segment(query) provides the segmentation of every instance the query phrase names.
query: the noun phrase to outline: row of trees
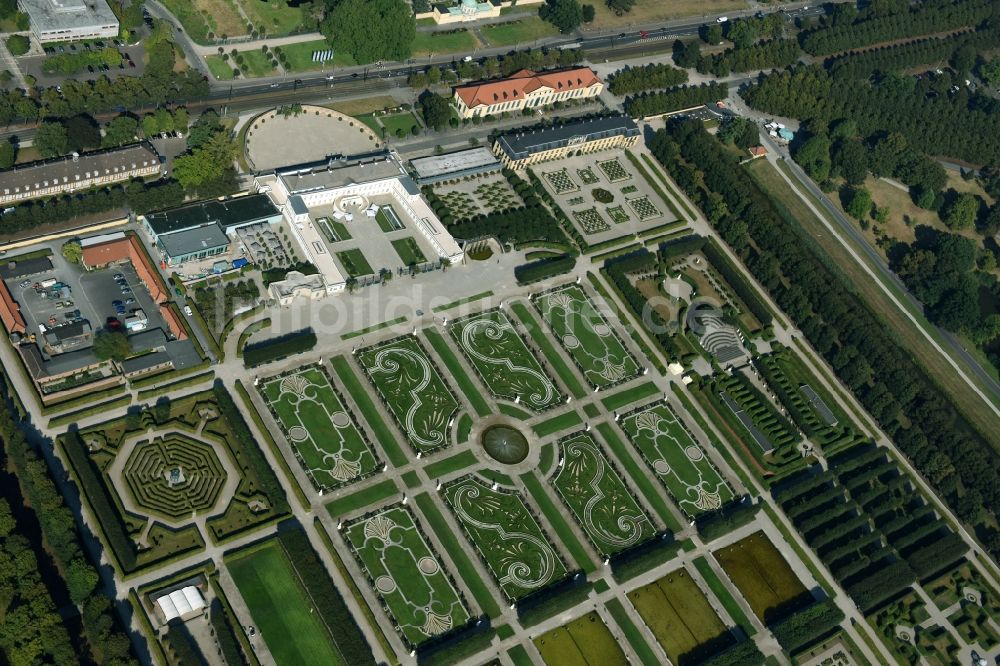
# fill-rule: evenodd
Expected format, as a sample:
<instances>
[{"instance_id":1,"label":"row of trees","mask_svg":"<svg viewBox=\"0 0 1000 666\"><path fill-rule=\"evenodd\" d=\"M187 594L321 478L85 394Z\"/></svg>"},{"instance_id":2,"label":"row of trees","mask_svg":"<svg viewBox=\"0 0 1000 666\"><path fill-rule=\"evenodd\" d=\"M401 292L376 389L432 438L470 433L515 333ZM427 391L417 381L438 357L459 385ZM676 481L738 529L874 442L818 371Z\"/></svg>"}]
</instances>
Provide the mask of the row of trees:
<instances>
[{"instance_id":1,"label":"row of trees","mask_svg":"<svg viewBox=\"0 0 1000 666\"><path fill-rule=\"evenodd\" d=\"M722 53L700 58L697 64L698 71L703 74L710 73L718 77L725 77L731 73L785 67L795 63L799 58L801 51L797 41L790 39L774 39L753 44L748 46L728 49Z\"/></svg>"},{"instance_id":2,"label":"row of trees","mask_svg":"<svg viewBox=\"0 0 1000 666\"><path fill-rule=\"evenodd\" d=\"M860 13L854 5L835 8L831 24L800 33L799 40L804 50L813 55L825 55L897 39L947 31L976 25L993 16L997 6L991 0L927 0L911 6L909 2L874 3Z\"/></svg>"},{"instance_id":3,"label":"row of trees","mask_svg":"<svg viewBox=\"0 0 1000 666\"><path fill-rule=\"evenodd\" d=\"M728 93L728 87L726 83L714 81L696 86L692 85L678 86L665 91L650 93L646 93L626 98L624 104L625 111L634 118L653 116L716 102L726 97Z\"/></svg>"},{"instance_id":4,"label":"row of trees","mask_svg":"<svg viewBox=\"0 0 1000 666\"><path fill-rule=\"evenodd\" d=\"M721 211L712 224L831 366L846 385L961 518L974 527L994 556L1000 554L1000 533L993 527L995 507L1000 506L1000 469L997 464L997 455L981 434L975 431L911 356L886 335L884 325L825 264L825 260L800 239L795 225L786 220L738 163L738 159L705 132L699 121L675 121L655 136L650 146L656 157L703 210L715 207Z\"/></svg>"},{"instance_id":5,"label":"row of trees","mask_svg":"<svg viewBox=\"0 0 1000 666\"><path fill-rule=\"evenodd\" d=\"M117 48L111 47L106 47L102 49L66 52L47 57L42 64L42 70L46 73L52 75L58 74L68 76L82 71L89 66L93 68L105 65L116 68L123 62L123 56Z\"/></svg>"},{"instance_id":6,"label":"row of trees","mask_svg":"<svg viewBox=\"0 0 1000 666\"><path fill-rule=\"evenodd\" d=\"M616 95L623 95L650 90L670 88L688 82L688 74L685 70L677 68L667 64L650 64L643 66L628 66L614 73L608 77L608 90Z\"/></svg>"}]
</instances>

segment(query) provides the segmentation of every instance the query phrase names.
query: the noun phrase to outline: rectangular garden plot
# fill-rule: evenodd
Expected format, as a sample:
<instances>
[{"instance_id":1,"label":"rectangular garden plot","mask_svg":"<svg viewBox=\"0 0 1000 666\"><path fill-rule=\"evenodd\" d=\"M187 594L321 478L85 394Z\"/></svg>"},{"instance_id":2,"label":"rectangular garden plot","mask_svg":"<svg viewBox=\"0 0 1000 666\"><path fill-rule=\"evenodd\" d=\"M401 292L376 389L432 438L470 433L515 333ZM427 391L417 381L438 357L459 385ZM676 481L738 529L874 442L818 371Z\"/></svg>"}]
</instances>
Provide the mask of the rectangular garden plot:
<instances>
[{"instance_id":1,"label":"rectangular garden plot","mask_svg":"<svg viewBox=\"0 0 1000 666\"><path fill-rule=\"evenodd\" d=\"M681 568L652 583L634 590L627 595L636 610L674 664L697 663L733 644L735 639L712 608L705 595L685 569Z\"/></svg>"},{"instance_id":2,"label":"rectangular garden plot","mask_svg":"<svg viewBox=\"0 0 1000 666\"><path fill-rule=\"evenodd\" d=\"M543 176L554 190L556 194L563 194L577 191L581 188L573 181L566 168L552 172L544 172Z\"/></svg>"},{"instance_id":3,"label":"rectangular garden plot","mask_svg":"<svg viewBox=\"0 0 1000 666\"><path fill-rule=\"evenodd\" d=\"M587 432L579 432L560 441L559 448L563 463L551 481L562 499L588 536L602 554L609 556L649 539L654 535L655 530L649 518L628 490L602 450Z\"/></svg>"},{"instance_id":4,"label":"rectangular garden plot","mask_svg":"<svg viewBox=\"0 0 1000 666\"><path fill-rule=\"evenodd\" d=\"M648 197L645 196L626 200L628 205L639 219L644 221L650 219L660 217L662 214L658 208L652 203Z\"/></svg>"},{"instance_id":5,"label":"rectangular garden plot","mask_svg":"<svg viewBox=\"0 0 1000 666\"><path fill-rule=\"evenodd\" d=\"M659 477L682 510L689 516L696 516L719 508L734 497L734 493L722 476L668 405L661 403L630 414L621 420L622 427L649 467Z\"/></svg>"},{"instance_id":6,"label":"rectangular garden plot","mask_svg":"<svg viewBox=\"0 0 1000 666\"><path fill-rule=\"evenodd\" d=\"M552 381L543 369L507 316L499 310L494 310L457 320L450 326L452 334L493 395L522 404L536 411L542 411L561 402L562 397Z\"/></svg>"},{"instance_id":7,"label":"rectangular garden plot","mask_svg":"<svg viewBox=\"0 0 1000 666\"><path fill-rule=\"evenodd\" d=\"M401 239L394 240L390 243L398 255L405 265L409 266L426 262L426 258L413 237L408 236Z\"/></svg>"},{"instance_id":8,"label":"rectangular garden plot","mask_svg":"<svg viewBox=\"0 0 1000 666\"><path fill-rule=\"evenodd\" d=\"M405 228L403 223L391 205L385 205L380 207L376 213L376 220L380 228L383 232L388 233L401 230Z\"/></svg>"},{"instance_id":9,"label":"rectangular garden plot","mask_svg":"<svg viewBox=\"0 0 1000 666\"><path fill-rule=\"evenodd\" d=\"M640 368L633 356L627 351L622 341L578 284L540 294L533 300L547 324L574 361L592 387L604 388L631 379L639 374Z\"/></svg>"},{"instance_id":10,"label":"rectangular garden plot","mask_svg":"<svg viewBox=\"0 0 1000 666\"><path fill-rule=\"evenodd\" d=\"M418 341L410 335L357 351L357 359L401 428L417 451L428 452L448 446L451 421L458 407L458 402Z\"/></svg>"},{"instance_id":11,"label":"rectangular garden plot","mask_svg":"<svg viewBox=\"0 0 1000 666\"><path fill-rule=\"evenodd\" d=\"M383 601L391 618L409 647L414 648L429 639L462 625L471 618L459 594L428 545L412 515L405 507L398 505L350 523L343 531L346 540L352 548L368 577L371 585Z\"/></svg>"},{"instance_id":12,"label":"rectangular garden plot","mask_svg":"<svg viewBox=\"0 0 1000 666\"><path fill-rule=\"evenodd\" d=\"M615 158L610 160L601 161L597 163L600 169L606 176L610 182L617 182L630 179L632 176L622 165L619 159Z\"/></svg>"},{"instance_id":13,"label":"rectangular garden plot","mask_svg":"<svg viewBox=\"0 0 1000 666\"><path fill-rule=\"evenodd\" d=\"M587 234L593 234L605 231L611 228L597 210L596 208L591 208L579 211L573 211L572 215L583 232Z\"/></svg>"},{"instance_id":14,"label":"rectangular garden plot","mask_svg":"<svg viewBox=\"0 0 1000 666\"><path fill-rule=\"evenodd\" d=\"M476 477L468 476L445 487L444 494L454 513L504 593L510 600L517 600L561 579L566 573L566 568L559 555L551 545L552 541L542 530L522 498L510 491L492 490L490 485Z\"/></svg>"},{"instance_id":15,"label":"rectangular garden plot","mask_svg":"<svg viewBox=\"0 0 1000 666\"><path fill-rule=\"evenodd\" d=\"M763 532L757 532L740 541L714 552L714 556L760 620L766 624L772 625L788 617L795 612L812 603L812 597L781 554Z\"/></svg>"},{"instance_id":16,"label":"rectangular garden plot","mask_svg":"<svg viewBox=\"0 0 1000 666\"><path fill-rule=\"evenodd\" d=\"M360 249L355 248L335 253L336 257L341 263L348 275L352 278L375 274L364 255Z\"/></svg>"},{"instance_id":17,"label":"rectangular garden plot","mask_svg":"<svg viewBox=\"0 0 1000 666\"><path fill-rule=\"evenodd\" d=\"M301 368L289 373L260 381L259 389L295 454L298 461L318 490L330 489L360 480L374 472L379 467L379 462L323 370L314 366Z\"/></svg>"},{"instance_id":18,"label":"rectangular garden plot","mask_svg":"<svg viewBox=\"0 0 1000 666\"><path fill-rule=\"evenodd\" d=\"M546 666L626 666L629 662L615 638L595 610L563 626L549 631L533 640Z\"/></svg>"}]
</instances>

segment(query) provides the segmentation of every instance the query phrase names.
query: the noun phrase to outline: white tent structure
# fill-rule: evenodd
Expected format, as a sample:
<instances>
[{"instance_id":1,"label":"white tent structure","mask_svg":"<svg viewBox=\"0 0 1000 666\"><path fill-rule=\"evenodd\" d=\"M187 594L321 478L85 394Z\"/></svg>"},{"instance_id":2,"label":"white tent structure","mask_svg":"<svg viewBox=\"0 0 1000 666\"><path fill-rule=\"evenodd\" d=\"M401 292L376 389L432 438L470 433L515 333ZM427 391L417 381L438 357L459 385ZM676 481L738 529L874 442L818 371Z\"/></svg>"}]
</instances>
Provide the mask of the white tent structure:
<instances>
[{"instance_id":1,"label":"white tent structure","mask_svg":"<svg viewBox=\"0 0 1000 666\"><path fill-rule=\"evenodd\" d=\"M166 623L178 617L183 621L201 614L204 610L207 604L199 589L194 586L188 586L157 598L156 602Z\"/></svg>"}]
</instances>

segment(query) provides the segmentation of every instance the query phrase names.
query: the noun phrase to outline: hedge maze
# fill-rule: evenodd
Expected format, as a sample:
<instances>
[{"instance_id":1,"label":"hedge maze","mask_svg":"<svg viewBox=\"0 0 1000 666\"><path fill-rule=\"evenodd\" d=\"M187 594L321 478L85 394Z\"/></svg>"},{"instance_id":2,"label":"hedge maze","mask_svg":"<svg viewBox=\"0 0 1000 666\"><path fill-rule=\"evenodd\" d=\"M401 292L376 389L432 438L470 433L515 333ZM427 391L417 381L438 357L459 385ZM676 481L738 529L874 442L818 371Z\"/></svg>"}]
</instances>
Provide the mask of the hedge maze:
<instances>
[{"instance_id":1,"label":"hedge maze","mask_svg":"<svg viewBox=\"0 0 1000 666\"><path fill-rule=\"evenodd\" d=\"M151 513L164 516L175 522L194 513L204 512L215 505L226 479L226 473L211 445L178 433L171 433L163 437L141 442L136 445L125 464L122 475L138 507Z\"/></svg>"},{"instance_id":2,"label":"hedge maze","mask_svg":"<svg viewBox=\"0 0 1000 666\"><path fill-rule=\"evenodd\" d=\"M628 351L619 337L579 285L573 284L537 295L532 299L556 338L566 350L592 387L603 389L628 380L638 375L640 371L638 362Z\"/></svg>"},{"instance_id":3,"label":"hedge maze","mask_svg":"<svg viewBox=\"0 0 1000 666\"><path fill-rule=\"evenodd\" d=\"M563 577L567 571L560 556L552 546L553 540L546 535L522 498L514 493L492 487L477 477L469 476L445 486L443 493L459 522L507 597L515 601L543 588Z\"/></svg>"},{"instance_id":4,"label":"hedge maze","mask_svg":"<svg viewBox=\"0 0 1000 666\"><path fill-rule=\"evenodd\" d=\"M370 445L345 407L325 372L320 367L311 366L261 381L258 388L296 455L297 460L318 490L326 490L357 481L377 470L379 463Z\"/></svg>"},{"instance_id":5,"label":"hedge maze","mask_svg":"<svg viewBox=\"0 0 1000 666\"><path fill-rule=\"evenodd\" d=\"M412 515L404 506L396 505L347 524L343 532L374 589L382 599L401 635L412 649L427 640L461 626L470 619L470 615L453 583L428 545Z\"/></svg>"},{"instance_id":6,"label":"hedge maze","mask_svg":"<svg viewBox=\"0 0 1000 666\"><path fill-rule=\"evenodd\" d=\"M604 453L588 433L581 432L559 441L560 468L550 481L581 527L602 554L609 556L642 542L654 536L655 530L649 518L632 495Z\"/></svg>"},{"instance_id":7,"label":"hedge maze","mask_svg":"<svg viewBox=\"0 0 1000 666\"><path fill-rule=\"evenodd\" d=\"M620 419L622 427L642 456L647 465L663 483L681 509L689 516L694 517L720 508L734 497L733 490L667 404L660 403L651 407L643 408Z\"/></svg>"},{"instance_id":8,"label":"hedge maze","mask_svg":"<svg viewBox=\"0 0 1000 666\"><path fill-rule=\"evenodd\" d=\"M507 316L497 308L490 311L456 320L450 327L453 336L492 394L499 398L507 399L526 406L535 411L541 411L553 407L562 402L562 396Z\"/></svg>"},{"instance_id":9,"label":"hedge maze","mask_svg":"<svg viewBox=\"0 0 1000 666\"><path fill-rule=\"evenodd\" d=\"M411 336L405 336L358 351L356 357L379 394L414 448L425 453L446 447L449 443L448 435L453 417L460 405L417 339Z\"/></svg>"}]
</instances>

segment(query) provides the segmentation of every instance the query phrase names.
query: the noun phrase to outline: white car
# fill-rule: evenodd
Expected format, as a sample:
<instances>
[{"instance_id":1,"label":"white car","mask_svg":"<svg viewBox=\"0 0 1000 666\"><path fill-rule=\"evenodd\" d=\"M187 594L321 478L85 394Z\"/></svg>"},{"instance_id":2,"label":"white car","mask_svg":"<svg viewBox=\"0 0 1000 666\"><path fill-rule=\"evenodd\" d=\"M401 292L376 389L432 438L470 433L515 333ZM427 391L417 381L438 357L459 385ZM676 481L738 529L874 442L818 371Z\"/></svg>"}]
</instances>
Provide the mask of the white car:
<instances>
[{"instance_id":1,"label":"white car","mask_svg":"<svg viewBox=\"0 0 1000 666\"><path fill-rule=\"evenodd\" d=\"M184 314L188 316L192 316L193 314L192 308L190 306L184 305L183 310Z\"/></svg>"},{"instance_id":2,"label":"white car","mask_svg":"<svg viewBox=\"0 0 1000 666\"><path fill-rule=\"evenodd\" d=\"M728 21L728 17L724 16L722 16L717 18L717 23L724 23Z\"/></svg>"}]
</instances>

